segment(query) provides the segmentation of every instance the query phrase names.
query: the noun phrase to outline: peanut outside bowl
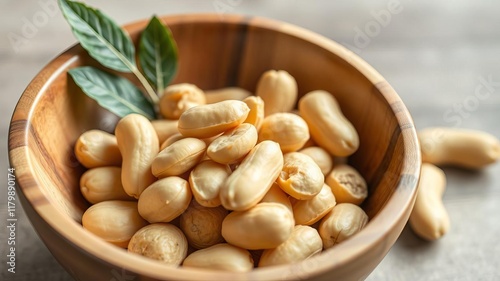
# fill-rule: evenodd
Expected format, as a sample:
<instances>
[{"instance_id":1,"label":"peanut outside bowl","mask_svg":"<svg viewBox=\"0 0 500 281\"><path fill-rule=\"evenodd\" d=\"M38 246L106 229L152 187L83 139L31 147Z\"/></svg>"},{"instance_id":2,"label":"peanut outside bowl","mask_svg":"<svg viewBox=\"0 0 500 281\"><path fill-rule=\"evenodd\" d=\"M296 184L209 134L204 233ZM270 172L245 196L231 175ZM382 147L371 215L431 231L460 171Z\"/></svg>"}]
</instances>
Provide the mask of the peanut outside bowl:
<instances>
[{"instance_id":1,"label":"peanut outside bowl","mask_svg":"<svg viewBox=\"0 0 500 281\"><path fill-rule=\"evenodd\" d=\"M330 250L299 263L254 270L248 273L233 273L172 267L125 251L105 242L83 229L80 223L82 214L90 206L79 192L79 177L85 170L74 158L73 147L78 136L86 130L97 128L112 131L117 119L84 95L68 77L67 70L82 65L96 65L77 44L50 62L33 80L20 98L10 123L9 154L11 164L16 170L18 193L24 209L38 234L55 257L73 277L79 280L181 280L282 280L303 279L326 280L364 280L383 258L400 234L408 218L414 202L420 169L420 153L413 122L405 106L391 86L374 69L351 52L328 39L298 27L266 19L231 15L220 16L203 14L170 16L162 18L171 29L179 47L180 69L174 83L191 82L206 90L227 86L239 86L254 92L258 77L268 69L284 69L297 79L300 96L312 90L321 89L334 93L344 112L359 132L361 147L348 161L368 180L370 196L362 206L371 220L361 232ZM126 27L135 42L148 21L141 21Z\"/></svg>"}]
</instances>

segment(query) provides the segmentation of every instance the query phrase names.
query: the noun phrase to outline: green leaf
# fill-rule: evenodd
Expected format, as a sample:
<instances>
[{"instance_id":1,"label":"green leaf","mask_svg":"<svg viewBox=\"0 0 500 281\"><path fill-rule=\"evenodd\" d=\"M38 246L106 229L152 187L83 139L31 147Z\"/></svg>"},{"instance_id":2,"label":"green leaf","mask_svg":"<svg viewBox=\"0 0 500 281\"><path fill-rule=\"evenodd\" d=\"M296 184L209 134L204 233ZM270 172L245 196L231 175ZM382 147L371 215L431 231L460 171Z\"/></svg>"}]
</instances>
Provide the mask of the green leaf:
<instances>
[{"instance_id":1,"label":"green leaf","mask_svg":"<svg viewBox=\"0 0 500 281\"><path fill-rule=\"evenodd\" d=\"M123 72L133 72L137 67L135 63L135 48L129 36L112 20L98 10L89 7L82 3L65 0L59 0L60 9L71 27L75 36L83 47L91 56L103 65L111 69Z\"/></svg>"},{"instance_id":2,"label":"green leaf","mask_svg":"<svg viewBox=\"0 0 500 281\"><path fill-rule=\"evenodd\" d=\"M140 65L146 77L155 88L157 93L161 93L163 90L170 82L176 74L178 57L177 47L170 30L155 16L153 16L145 30L142 33L139 45L139 50L138 52Z\"/></svg>"},{"instance_id":3,"label":"green leaf","mask_svg":"<svg viewBox=\"0 0 500 281\"><path fill-rule=\"evenodd\" d=\"M153 105L145 98L143 94L138 88L125 78L105 72L96 68L89 66L70 69L69 73L75 82L82 90L86 95L97 101L98 104L120 117L123 117L131 113L136 113L141 114L150 119L154 119L155 113Z\"/></svg>"}]
</instances>

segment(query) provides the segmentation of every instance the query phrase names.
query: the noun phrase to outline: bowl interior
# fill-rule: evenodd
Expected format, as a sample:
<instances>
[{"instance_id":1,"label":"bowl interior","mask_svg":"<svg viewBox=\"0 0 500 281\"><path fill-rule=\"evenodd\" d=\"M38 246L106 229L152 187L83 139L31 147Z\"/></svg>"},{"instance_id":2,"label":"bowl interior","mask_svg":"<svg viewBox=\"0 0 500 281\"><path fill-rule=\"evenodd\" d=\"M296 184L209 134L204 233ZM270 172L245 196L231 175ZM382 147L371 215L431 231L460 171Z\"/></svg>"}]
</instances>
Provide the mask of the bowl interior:
<instances>
[{"instance_id":1,"label":"bowl interior","mask_svg":"<svg viewBox=\"0 0 500 281\"><path fill-rule=\"evenodd\" d=\"M319 89L331 92L339 102L343 112L358 131L361 145L358 151L349 158L349 163L358 169L365 178L369 186L369 197L362 206L371 219L361 238L348 241L336 251L345 251L344 258L327 257L330 262L317 266L316 271L326 271L347 263L358 255L372 243L388 237L395 239L401 230L412 204L419 171L419 154L412 121L406 109L389 84L369 66L347 50L328 40L299 28L269 20L231 16L220 17L196 15L165 18L177 42L179 49L179 71L173 83L187 82L195 84L204 89L212 89L230 86L238 86L253 91L261 74L268 69L284 69L297 79L300 95ZM86 237L91 236L79 227L82 214L90 206L79 192L79 177L85 170L74 157L73 148L77 137L86 130L97 128L112 132L117 118L101 108L81 92L66 74L68 69L82 65L97 65L80 47L76 46L67 51L52 62L39 74L28 88L16 110L11 127L10 156L14 165L23 166L20 184L23 194L38 213L51 225L56 223L44 214L41 206L55 208L61 217L70 218L68 227ZM132 38L136 42L145 21L127 26ZM288 271L293 267L279 267L264 270L268 276L278 276L275 270ZM84 247L69 234L65 238L77 245ZM385 253L394 241L385 247Z\"/></svg>"}]
</instances>

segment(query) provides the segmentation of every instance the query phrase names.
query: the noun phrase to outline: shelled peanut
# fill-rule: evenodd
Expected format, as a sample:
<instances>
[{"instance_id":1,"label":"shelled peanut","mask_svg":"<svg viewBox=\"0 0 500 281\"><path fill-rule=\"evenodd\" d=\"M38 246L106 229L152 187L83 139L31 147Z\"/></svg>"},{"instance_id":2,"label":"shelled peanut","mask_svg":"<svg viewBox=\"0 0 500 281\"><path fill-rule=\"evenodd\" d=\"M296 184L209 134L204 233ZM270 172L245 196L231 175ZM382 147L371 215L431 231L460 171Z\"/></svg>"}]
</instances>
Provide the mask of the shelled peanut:
<instances>
[{"instance_id":1,"label":"shelled peanut","mask_svg":"<svg viewBox=\"0 0 500 281\"><path fill-rule=\"evenodd\" d=\"M256 250L263 251L257 266L268 266L299 261L310 257L359 232L366 224L368 217L358 205L368 196L368 188L362 176L352 167L345 165L333 167L333 157L346 157L357 151L359 139L353 126L343 115L333 96L325 91L314 91L305 95L298 101L296 80L285 71L268 71L261 76L255 96L240 88L226 88L205 93L192 84L169 85L159 107L163 116L170 119L149 121L141 115L131 114L119 121L115 136L106 134L106 149L96 147L96 154L118 150L120 155L111 157L122 164L122 168L93 168L86 173L81 188L84 195L91 203L98 202L84 214L83 227L103 238L134 253L146 256L170 264L233 271L250 271L254 266L253 257L259 259ZM93 188L100 196L93 195L84 184L103 173L93 169L109 169L110 187ZM111 206L107 208L108 215L93 211L97 205L107 202L135 207L134 212L121 210L115 219ZM106 233L108 224L118 233L122 228L128 232L118 240ZM121 221L133 221L135 226L116 225L125 214L132 216ZM289 112L299 102L299 115ZM118 164L109 160L101 165L110 166ZM196 250L188 255L188 245ZM121 172L121 177L117 180L116 172ZM333 149L331 143L341 144ZM308 143L317 145L305 148ZM319 227L311 227L319 221ZM87 150L96 146L87 145Z\"/></svg>"},{"instance_id":2,"label":"shelled peanut","mask_svg":"<svg viewBox=\"0 0 500 281\"><path fill-rule=\"evenodd\" d=\"M414 233L423 239L431 241L439 239L447 233L450 228L450 218L442 200L446 187L446 174L439 166L452 166L465 169L478 170L496 162L500 159L500 140L488 133L471 129L436 127L421 129L418 134L422 157L422 166L416 201L409 219L409 223Z\"/></svg>"}]
</instances>

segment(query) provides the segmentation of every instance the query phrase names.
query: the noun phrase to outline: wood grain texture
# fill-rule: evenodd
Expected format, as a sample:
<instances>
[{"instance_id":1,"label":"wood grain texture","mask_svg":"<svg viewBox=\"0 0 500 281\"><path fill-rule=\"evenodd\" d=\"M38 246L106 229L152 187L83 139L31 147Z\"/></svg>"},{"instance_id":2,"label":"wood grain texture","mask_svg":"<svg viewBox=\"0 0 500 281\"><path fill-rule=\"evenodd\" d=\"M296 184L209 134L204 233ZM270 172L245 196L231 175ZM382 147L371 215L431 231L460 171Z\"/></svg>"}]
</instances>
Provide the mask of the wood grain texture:
<instances>
[{"instance_id":1,"label":"wood grain texture","mask_svg":"<svg viewBox=\"0 0 500 281\"><path fill-rule=\"evenodd\" d=\"M364 175L370 187L370 197L362 206L372 219L365 229L353 238L329 251L298 264L255 270L248 274L218 273L211 271L167 268L159 263L137 256L127 254L122 250L107 244L83 230L79 224L83 212L88 206L78 190L78 179L84 169L77 163L72 153L75 141L82 132L96 128L111 131L116 119L80 92L66 74L68 69L79 65L96 64L76 45L50 63L38 74L22 96L12 119L9 142L9 156L16 173L27 213L41 237L57 259L78 280L110 280L115 272L123 269L146 280L158 279L187 280L266 280L302 278L315 278L319 280L358 280L367 276L385 255L402 230L414 201L415 190L420 168L420 154L413 123L407 110L391 86L371 67L349 51L322 37L297 27L264 19L239 16L187 15L163 18L171 29L180 49L179 73L173 83L184 82L194 83L204 90L228 86L238 86L254 91L257 80L264 71L270 69L285 69L297 79L300 96L314 89L327 90L335 96L344 112L359 132L361 145L359 151L350 158L350 163ZM135 42L146 21L127 26Z\"/></svg>"}]
</instances>

